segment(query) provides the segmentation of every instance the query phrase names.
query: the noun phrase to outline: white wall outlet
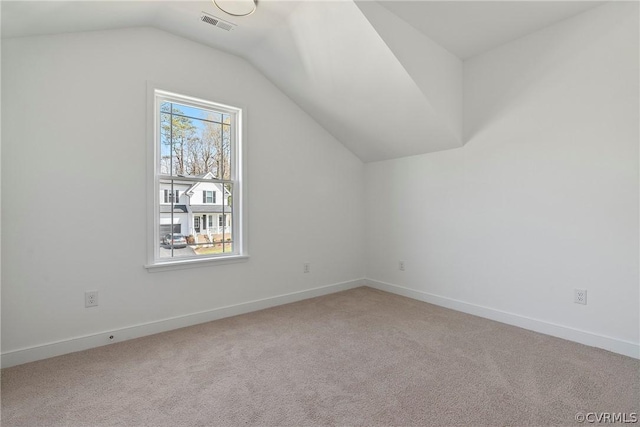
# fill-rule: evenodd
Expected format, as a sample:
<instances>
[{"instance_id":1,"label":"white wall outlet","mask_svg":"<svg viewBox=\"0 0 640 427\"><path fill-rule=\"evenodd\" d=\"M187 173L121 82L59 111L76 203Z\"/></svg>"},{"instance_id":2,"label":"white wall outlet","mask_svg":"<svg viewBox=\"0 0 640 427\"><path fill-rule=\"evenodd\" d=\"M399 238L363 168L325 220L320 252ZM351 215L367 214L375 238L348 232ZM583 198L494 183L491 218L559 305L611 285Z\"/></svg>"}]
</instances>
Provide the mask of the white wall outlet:
<instances>
[{"instance_id":1,"label":"white wall outlet","mask_svg":"<svg viewBox=\"0 0 640 427\"><path fill-rule=\"evenodd\" d=\"M309 264L308 262L303 264L303 273L310 273L310 262Z\"/></svg>"},{"instance_id":2,"label":"white wall outlet","mask_svg":"<svg viewBox=\"0 0 640 427\"><path fill-rule=\"evenodd\" d=\"M587 305L587 290L581 289L574 289L574 302L577 304Z\"/></svg>"},{"instance_id":3,"label":"white wall outlet","mask_svg":"<svg viewBox=\"0 0 640 427\"><path fill-rule=\"evenodd\" d=\"M405 261L399 261L398 265L398 269L401 271L405 271Z\"/></svg>"},{"instance_id":4,"label":"white wall outlet","mask_svg":"<svg viewBox=\"0 0 640 427\"><path fill-rule=\"evenodd\" d=\"M98 291L86 291L85 294L85 307L91 307L98 306Z\"/></svg>"}]
</instances>

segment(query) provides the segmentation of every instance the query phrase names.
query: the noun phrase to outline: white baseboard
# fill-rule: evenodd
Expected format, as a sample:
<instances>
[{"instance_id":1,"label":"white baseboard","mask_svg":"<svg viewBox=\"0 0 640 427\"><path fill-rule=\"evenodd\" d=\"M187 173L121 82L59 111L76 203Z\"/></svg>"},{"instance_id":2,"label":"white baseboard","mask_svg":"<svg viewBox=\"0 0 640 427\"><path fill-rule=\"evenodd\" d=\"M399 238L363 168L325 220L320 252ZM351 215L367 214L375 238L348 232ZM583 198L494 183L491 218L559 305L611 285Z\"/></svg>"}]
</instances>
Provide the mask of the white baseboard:
<instances>
[{"instance_id":1,"label":"white baseboard","mask_svg":"<svg viewBox=\"0 0 640 427\"><path fill-rule=\"evenodd\" d=\"M74 338L7 352L3 353L1 358L2 368L8 367L88 349L163 332L260 310L276 306L359 287L366 285L363 279L349 281L252 301L201 312L161 320ZM108 339L111 335L115 336L113 340Z\"/></svg>"},{"instance_id":2,"label":"white baseboard","mask_svg":"<svg viewBox=\"0 0 640 427\"><path fill-rule=\"evenodd\" d=\"M597 334L557 324L495 309L436 295L370 279L365 279L366 285L373 288L414 299L462 312L493 320L548 335L603 349L634 358L640 359L640 344Z\"/></svg>"}]
</instances>

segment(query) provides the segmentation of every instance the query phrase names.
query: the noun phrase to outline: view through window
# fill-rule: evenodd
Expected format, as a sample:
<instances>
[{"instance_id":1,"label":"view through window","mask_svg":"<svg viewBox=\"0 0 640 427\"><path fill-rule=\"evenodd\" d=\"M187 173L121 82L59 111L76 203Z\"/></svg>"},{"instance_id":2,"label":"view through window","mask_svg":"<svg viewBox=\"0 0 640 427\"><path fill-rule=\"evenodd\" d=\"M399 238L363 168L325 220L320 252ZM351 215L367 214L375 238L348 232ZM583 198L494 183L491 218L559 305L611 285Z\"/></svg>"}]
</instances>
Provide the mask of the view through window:
<instances>
[{"instance_id":1,"label":"view through window","mask_svg":"<svg viewBox=\"0 0 640 427\"><path fill-rule=\"evenodd\" d=\"M156 91L156 150L157 154L156 185L158 197L156 222L157 226L156 260L163 262L175 259L208 258L239 254L239 244L233 239L237 234L239 225L237 204L234 197L238 192L240 182L236 165L238 149L238 128L239 110L208 102Z\"/></svg>"}]
</instances>

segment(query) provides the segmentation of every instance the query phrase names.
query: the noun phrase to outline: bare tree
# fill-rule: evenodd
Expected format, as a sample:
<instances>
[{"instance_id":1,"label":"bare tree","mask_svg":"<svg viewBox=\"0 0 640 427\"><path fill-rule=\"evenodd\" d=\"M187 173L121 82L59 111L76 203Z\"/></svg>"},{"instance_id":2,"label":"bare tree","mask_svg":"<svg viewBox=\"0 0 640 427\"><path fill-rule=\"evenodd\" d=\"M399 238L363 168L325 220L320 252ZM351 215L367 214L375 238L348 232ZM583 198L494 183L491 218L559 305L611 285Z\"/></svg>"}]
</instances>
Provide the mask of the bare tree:
<instances>
[{"instance_id":1,"label":"bare tree","mask_svg":"<svg viewBox=\"0 0 640 427\"><path fill-rule=\"evenodd\" d=\"M196 135L196 128L191 119L184 116L183 111L171 103L162 103L161 110L161 133L162 143L170 147L171 156L176 159L172 162L171 174L183 175L187 172L185 167L186 163L185 158L189 151L188 145L194 142Z\"/></svg>"},{"instance_id":2,"label":"bare tree","mask_svg":"<svg viewBox=\"0 0 640 427\"><path fill-rule=\"evenodd\" d=\"M208 120L204 126L200 156L205 172L212 172L217 179L230 179L230 120L229 116L225 116L222 122L216 121L220 115L211 113L207 118Z\"/></svg>"},{"instance_id":3,"label":"bare tree","mask_svg":"<svg viewBox=\"0 0 640 427\"><path fill-rule=\"evenodd\" d=\"M169 147L170 155L163 153L161 167L174 174L195 176L212 172L215 178L229 180L231 175L230 164L231 123L229 115L210 112L205 120L194 119L185 116L181 109L170 103L164 103L162 107L161 121L162 143ZM194 120L198 125L194 124Z\"/></svg>"}]
</instances>

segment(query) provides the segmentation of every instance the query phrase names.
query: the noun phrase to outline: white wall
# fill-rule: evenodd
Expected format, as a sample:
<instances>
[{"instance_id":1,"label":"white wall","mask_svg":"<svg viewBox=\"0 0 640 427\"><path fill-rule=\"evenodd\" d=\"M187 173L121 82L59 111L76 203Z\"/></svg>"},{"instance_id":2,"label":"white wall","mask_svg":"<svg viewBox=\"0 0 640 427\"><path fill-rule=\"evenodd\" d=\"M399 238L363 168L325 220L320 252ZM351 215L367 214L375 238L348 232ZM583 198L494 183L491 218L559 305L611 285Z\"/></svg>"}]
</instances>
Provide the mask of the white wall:
<instances>
[{"instance_id":1,"label":"white wall","mask_svg":"<svg viewBox=\"0 0 640 427\"><path fill-rule=\"evenodd\" d=\"M106 342L104 336L94 334L363 278L363 164L244 60L151 28L121 30L2 40L3 153L2 158L3 233L2 238L2 352L12 357L8 364ZM147 210L145 204L147 145L146 129L147 79L215 101L245 107L248 124L249 262L154 273L145 270ZM99 290L99 307L84 309L84 290ZM311 274L303 274L303 262L311 262Z\"/></svg>"},{"instance_id":2,"label":"white wall","mask_svg":"<svg viewBox=\"0 0 640 427\"><path fill-rule=\"evenodd\" d=\"M468 141L464 148L366 165L367 275L375 286L572 339L638 356L639 323L638 224L639 163L638 154L638 3L610 3L464 62L465 121ZM588 289L588 306L573 304L573 288ZM398 271L398 260L406 260L406 272Z\"/></svg>"},{"instance_id":3,"label":"white wall","mask_svg":"<svg viewBox=\"0 0 640 427\"><path fill-rule=\"evenodd\" d=\"M357 5L406 71L425 96L436 112L439 119L443 121L459 142L456 146L462 146L463 111L462 98L463 62L424 34L409 24L397 15L386 8L388 1L384 4L372 1L358 1Z\"/></svg>"}]
</instances>

